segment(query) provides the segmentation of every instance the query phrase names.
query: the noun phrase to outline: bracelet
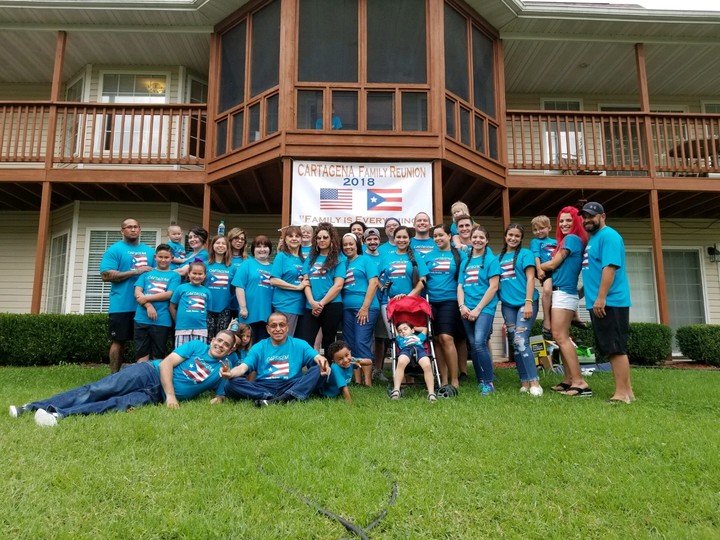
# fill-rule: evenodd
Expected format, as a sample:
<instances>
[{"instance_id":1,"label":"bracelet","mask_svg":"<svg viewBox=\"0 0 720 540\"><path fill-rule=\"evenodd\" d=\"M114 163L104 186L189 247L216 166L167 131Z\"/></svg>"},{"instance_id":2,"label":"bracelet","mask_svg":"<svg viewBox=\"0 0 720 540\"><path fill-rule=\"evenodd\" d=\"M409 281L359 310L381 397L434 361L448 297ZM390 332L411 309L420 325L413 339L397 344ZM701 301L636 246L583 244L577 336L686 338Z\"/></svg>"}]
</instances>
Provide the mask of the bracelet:
<instances>
[{"instance_id":1,"label":"bracelet","mask_svg":"<svg viewBox=\"0 0 720 540\"><path fill-rule=\"evenodd\" d=\"M460 311L463 307L467 307L463 304L460 304L459 307Z\"/></svg>"},{"instance_id":2,"label":"bracelet","mask_svg":"<svg viewBox=\"0 0 720 540\"><path fill-rule=\"evenodd\" d=\"M534 299L529 298L531 299L525 299L525 302L531 302L532 304L533 300Z\"/></svg>"}]
</instances>

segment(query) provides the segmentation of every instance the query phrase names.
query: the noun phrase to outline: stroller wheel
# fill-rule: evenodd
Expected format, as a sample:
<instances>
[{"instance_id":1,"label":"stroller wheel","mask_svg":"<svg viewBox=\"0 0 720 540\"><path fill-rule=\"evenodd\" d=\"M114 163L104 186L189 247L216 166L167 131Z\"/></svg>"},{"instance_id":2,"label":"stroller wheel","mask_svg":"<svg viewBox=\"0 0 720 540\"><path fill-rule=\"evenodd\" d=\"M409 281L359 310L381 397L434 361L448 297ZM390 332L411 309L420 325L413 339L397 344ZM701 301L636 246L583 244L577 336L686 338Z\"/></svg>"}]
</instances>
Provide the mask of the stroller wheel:
<instances>
[{"instance_id":1,"label":"stroller wheel","mask_svg":"<svg viewBox=\"0 0 720 540\"><path fill-rule=\"evenodd\" d=\"M458 391L455 387L450 384L438 388L437 394L438 396L446 399L449 398L458 396Z\"/></svg>"}]
</instances>

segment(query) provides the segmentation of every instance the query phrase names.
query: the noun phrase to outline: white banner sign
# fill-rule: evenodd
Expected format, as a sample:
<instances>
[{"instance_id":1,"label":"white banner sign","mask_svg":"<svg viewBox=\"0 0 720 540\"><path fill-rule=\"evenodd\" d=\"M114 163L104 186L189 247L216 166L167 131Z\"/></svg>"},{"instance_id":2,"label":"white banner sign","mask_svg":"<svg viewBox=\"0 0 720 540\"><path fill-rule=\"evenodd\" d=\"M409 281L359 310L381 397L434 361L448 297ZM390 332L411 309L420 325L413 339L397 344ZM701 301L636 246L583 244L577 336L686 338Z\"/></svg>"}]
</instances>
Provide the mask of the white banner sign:
<instances>
[{"instance_id":1,"label":"white banner sign","mask_svg":"<svg viewBox=\"0 0 720 540\"><path fill-rule=\"evenodd\" d=\"M354 221L361 220L369 226L381 227L387 217L397 217L404 225L411 225L414 217L418 212L425 212L432 216L432 164L403 162L391 163L324 162L295 160L293 164L291 219L292 225L315 224L325 221L341 227L346 227Z\"/></svg>"}]
</instances>

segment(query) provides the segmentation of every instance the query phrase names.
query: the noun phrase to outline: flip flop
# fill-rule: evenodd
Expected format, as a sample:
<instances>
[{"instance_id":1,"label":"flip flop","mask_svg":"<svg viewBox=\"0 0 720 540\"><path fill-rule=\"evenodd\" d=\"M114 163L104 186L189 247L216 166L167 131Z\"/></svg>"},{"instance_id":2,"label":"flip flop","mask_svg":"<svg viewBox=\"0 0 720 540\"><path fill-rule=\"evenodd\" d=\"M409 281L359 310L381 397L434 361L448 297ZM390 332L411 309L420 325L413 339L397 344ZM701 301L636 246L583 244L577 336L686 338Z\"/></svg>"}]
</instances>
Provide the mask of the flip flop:
<instances>
[{"instance_id":1,"label":"flip flop","mask_svg":"<svg viewBox=\"0 0 720 540\"><path fill-rule=\"evenodd\" d=\"M562 382L561 382L556 385L549 388L552 390L558 392L564 392L570 389L573 386L570 384Z\"/></svg>"},{"instance_id":2,"label":"flip flop","mask_svg":"<svg viewBox=\"0 0 720 540\"><path fill-rule=\"evenodd\" d=\"M563 394L570 397L592 397L593 393L590 387L582 388L572 386L566 390ZM573 393L567 393L569 392L575 392Z\"/></svg>"}]
</instances>

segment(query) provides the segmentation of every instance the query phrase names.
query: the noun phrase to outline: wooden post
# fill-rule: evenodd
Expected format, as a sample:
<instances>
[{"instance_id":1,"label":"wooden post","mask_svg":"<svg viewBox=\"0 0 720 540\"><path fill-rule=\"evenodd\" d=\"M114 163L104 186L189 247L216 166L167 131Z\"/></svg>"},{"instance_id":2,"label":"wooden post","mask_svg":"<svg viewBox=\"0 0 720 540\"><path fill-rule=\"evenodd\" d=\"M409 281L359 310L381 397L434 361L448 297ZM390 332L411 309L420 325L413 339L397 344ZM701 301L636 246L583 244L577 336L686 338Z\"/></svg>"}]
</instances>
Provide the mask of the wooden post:
<instances>
[{"instance_id":1,"label":"wooden post","mask_svg":"<svg viewBox=\"0 0 720 540\"><path fill-rule=\"evenodd\" d=\"M211 210L212 186L206 183L204 186L203 201L202 221L204 229L210 232Z\"/></svg>"},{"instance_id":2,"label":"wooden post","mask_svg":"<svg viewBox=\"0 0 720 540\"><path fill-rule=\"evenodd\" d=\"M281 227L286 227L292 224L291 221L291 200L292 178L292 159L286 157L282 159L282 192L281 215ZM295 225L300 225L299 223Z\"/></svg>"},{"instance_id":3,"label":"wooden post","mask_svg":"<svg viewBox=\"0 0 720 540\"><path fill-rule=\"evenodd\" d=\"M656 167L654 151L652 141L653 141L650 111L650 106L644 50L644 44L639 43L635 45L635 55L639 89L641 104L641 110L646 115L643 123L644 133L644 151L647 163L648 174L654 181L656 176Z\"/></svg>"},{"instance_id":4,"label":"wooden post","mask_svg":"<svg viewBox=\"0 0 720 540\"><path fill-rule=\"evenodd\" d=\"M658 193L657 189L652 189L649 193L649 201L652 241L653 256L655 271L655 275L660 321L663 324L669 324L669 309L664 268L664 262L662 248L662 242Z\"/></svg>"},{"instance_id":5,"label":"wooden post","mask_svg":"<svg viewBox=\"0 0 720 540\"><path fill-rule=\"evenodd\" d=\"M50 181L45 181L42 185L42 194L37 236L34 273L33 285L31 301L31 313L36 314L40 312L43 287L45 257L49 227L52 187Z\"/></svg>"},{"instance_id":6,"label":"wooden post","mask_svg":"<svg viewBox=\"0 0 720 540\"><path fill-rule=\"evenodd\" d=\"M502 188L502 208L503 230L510 224L511 220L510 204L509 193L509 188Z\"/></svg>"},{"instance_id":7,"label":"wooden post","mask_svg":"<svg viewBox=\"0 0 720 540\"><path fill-rule=\"evenodd\" d=\"M442 179L442 160L437 159L432 162L432 179L433 185L432 189L433 203L432 211L434 224L443 224L443 208Z\"/></svg>"}]
</instances>

